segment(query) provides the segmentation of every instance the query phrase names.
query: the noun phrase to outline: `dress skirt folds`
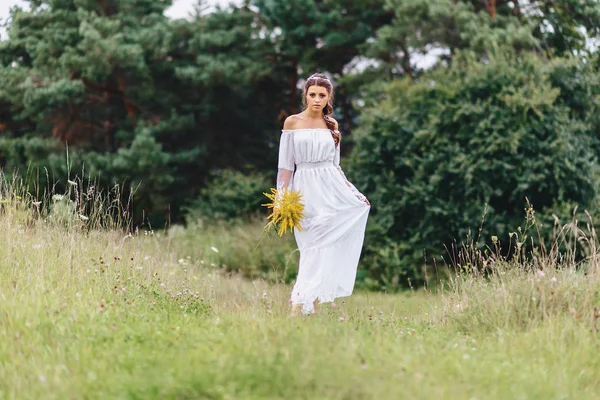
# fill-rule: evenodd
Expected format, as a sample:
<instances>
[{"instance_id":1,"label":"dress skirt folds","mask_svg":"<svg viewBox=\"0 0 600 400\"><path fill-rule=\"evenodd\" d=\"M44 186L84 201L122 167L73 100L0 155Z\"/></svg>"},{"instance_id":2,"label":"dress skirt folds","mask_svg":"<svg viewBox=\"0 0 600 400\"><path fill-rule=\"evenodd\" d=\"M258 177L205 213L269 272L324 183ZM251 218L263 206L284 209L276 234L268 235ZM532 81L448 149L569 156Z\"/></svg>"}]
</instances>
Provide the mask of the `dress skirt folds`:
<instances>
[{"instance_id":1,"label":"dress skirt folds","mask_svg":"<svg viewBox=\"0 0 600 400\"><path fill-rule=\"evenodd\" d=\"M302 313L314 313L313 301L318 298L319 303L332 302L337 298L352 295L358 264L361 253L366 225L370 208L365 202L365 198L346 178L339 164L340 158L339 145L336 146L330 129L307 129L283 130L280 142L277 185L279 190L286 187L301 192L305 218L301 222L303 231L293 230L300 254L299 269L297 279L291 294L292 304L303 304Z\"/></svg>"}]
</instances>

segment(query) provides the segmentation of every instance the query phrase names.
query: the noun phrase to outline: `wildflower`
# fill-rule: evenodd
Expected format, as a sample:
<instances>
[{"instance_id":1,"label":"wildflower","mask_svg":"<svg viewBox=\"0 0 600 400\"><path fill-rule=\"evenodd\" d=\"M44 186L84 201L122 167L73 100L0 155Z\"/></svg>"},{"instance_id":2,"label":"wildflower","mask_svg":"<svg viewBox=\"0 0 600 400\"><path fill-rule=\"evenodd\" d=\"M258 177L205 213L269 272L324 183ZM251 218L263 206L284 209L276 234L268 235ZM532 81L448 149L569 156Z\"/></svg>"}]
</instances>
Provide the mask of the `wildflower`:
<instances>
[{"instance_id":1,"label":"wildflower","mask_svg":"<svg viewBox=\"0 0 600 400\"><path fill-rule=\"evenodd\" d=\"M340 317L339 320L341 322L343 322L345 320L344 317Z\"/></svg>"},{"instance_id":2,"label":"wildflower","mask_svg":"<svg viewBox=\"0 0 600 400\"><path fill-rule=\"evenodd\" d=\"M551 282L557 282L557 278L556 277L552 277L551 280Z\"/></svg>"},{"instance_id":3,"label":"wildflower","mask_svg":"<svg viewBox=\"0 0 600 400\"><path fill-rule=\"evenodd\" d=\"M213 252L218 253L219 253L219 251L216 247L212 246L210 248Z\"/></svg>"},{"instance_id":4,"label":"wildflower","mask_svg":"<svg viewBox=\"0 0 600 400\"><path fill-rule=\"evenodd\" d=\"M79 218L83 220L84 221L88 221L89 219L90 218L84 215L80 214L79 213Z\"/></svg>"},{"instance_id":5,"label":"wildflower","mask_svg":"<svg viewBox=\"0 0 600 400\"><path fill-rule=\"evenodd\" d=\"M74 181L70 180L66 181L72 186L77 186L77 183Z\"/></svg>"},{"instance_id":6,"label":"wildflower","mask_svg":"<svg viewBox=\"0 0 600 400\"><path fill-rule=\"evenodd\" d=\"M498 237L496 236L492 236L491 238L492 242L494 245L497 244L498 241Z\"/></svg>"},{"instance_id":7,"label":"wildflower","mask_svg":"<svg viewBox=\"0 0 600 400\"><path fill-rule=\"evenodd\" d=\"M301 203L301 195L299 191L284 190L280 193L277 189L271 188L271 193L264 193L265 196L271 200L271 203L261 205L273 209L273 211L268 217L269 222L265 227L266 230L273 226L279 226L278 233L280 237L289 230L296 229L302 232L301 221L304 217L303 211L305 206Z\"/></svg>"},{"instance_id":8,"label":"wildflower","mask_svg":"<svg viewBox=\"0 0 600 400\"><path fill-rule=\"evenodd\" d=\"M538 270L537 273L538 276L541 277L545 277L545 274L542 270Z\"/></svg>"}]
</instances>

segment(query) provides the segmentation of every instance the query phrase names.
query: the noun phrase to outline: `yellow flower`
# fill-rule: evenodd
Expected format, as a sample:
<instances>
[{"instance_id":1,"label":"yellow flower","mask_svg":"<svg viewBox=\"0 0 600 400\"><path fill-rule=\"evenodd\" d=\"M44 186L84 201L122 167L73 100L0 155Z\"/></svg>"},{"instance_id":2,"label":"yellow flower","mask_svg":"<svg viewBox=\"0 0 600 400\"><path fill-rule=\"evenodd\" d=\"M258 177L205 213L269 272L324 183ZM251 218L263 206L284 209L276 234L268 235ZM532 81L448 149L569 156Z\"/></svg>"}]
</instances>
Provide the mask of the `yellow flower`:
<instances>
[{"instance_id":1,"label":"yellow flower","mask_svg":"<svg viewBox=\"0 0 600 400\"><path fill-rule=\"evenodd\" d=\"M301 201L302 195L297 191L293 191L285 189L281 193L276 189L271 187L271 193L263 193L272 202L261 205L275 210L266 218L271 221L265 226L265 230L278 225L278 234L280 237L289 230L296 229L302 232L301 221L304 217L303 213L304 207Z\"/></svg>"}]
</instances>

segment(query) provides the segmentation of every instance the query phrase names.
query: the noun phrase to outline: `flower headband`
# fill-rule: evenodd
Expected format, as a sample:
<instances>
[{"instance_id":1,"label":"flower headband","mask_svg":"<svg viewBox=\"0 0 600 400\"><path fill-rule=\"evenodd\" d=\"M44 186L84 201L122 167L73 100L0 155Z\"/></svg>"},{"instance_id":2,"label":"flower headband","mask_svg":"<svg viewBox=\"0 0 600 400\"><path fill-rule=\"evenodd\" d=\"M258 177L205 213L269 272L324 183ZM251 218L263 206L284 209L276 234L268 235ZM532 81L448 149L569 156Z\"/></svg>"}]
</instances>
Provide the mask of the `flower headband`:
<instances>
[{"instance_id":1,"label":"flower headband","mask_svg":"<svg viewBox=\"0 0 600 400\"><path fill-rule=\"evenodd\" d=\"M314 75L310 77L306 80L310 80L313 79L318 80L318 79L326 81L330 84L331 84L331 81L326 77L314 76Z\"/></svg>"}]
</instances>

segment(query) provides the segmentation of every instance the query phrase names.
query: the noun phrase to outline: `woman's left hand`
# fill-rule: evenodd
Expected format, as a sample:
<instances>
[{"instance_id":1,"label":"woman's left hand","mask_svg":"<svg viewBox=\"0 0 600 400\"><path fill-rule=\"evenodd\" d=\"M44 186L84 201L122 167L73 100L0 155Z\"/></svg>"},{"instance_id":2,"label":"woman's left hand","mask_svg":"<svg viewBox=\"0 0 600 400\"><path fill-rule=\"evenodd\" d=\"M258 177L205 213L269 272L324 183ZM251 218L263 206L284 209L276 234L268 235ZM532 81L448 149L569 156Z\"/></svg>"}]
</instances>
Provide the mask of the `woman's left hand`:
<instances>
[{"instance_id":1,"label":"woman's left hand","mask_svg":"<svg viewBox=\"0 0 600 400\"><path fill-rule=\"evenodd\" d=\"M371 205L368 199L366 197L365 200L364 200L367 205L370 206Z\"/></svg>"}]
</instances>

